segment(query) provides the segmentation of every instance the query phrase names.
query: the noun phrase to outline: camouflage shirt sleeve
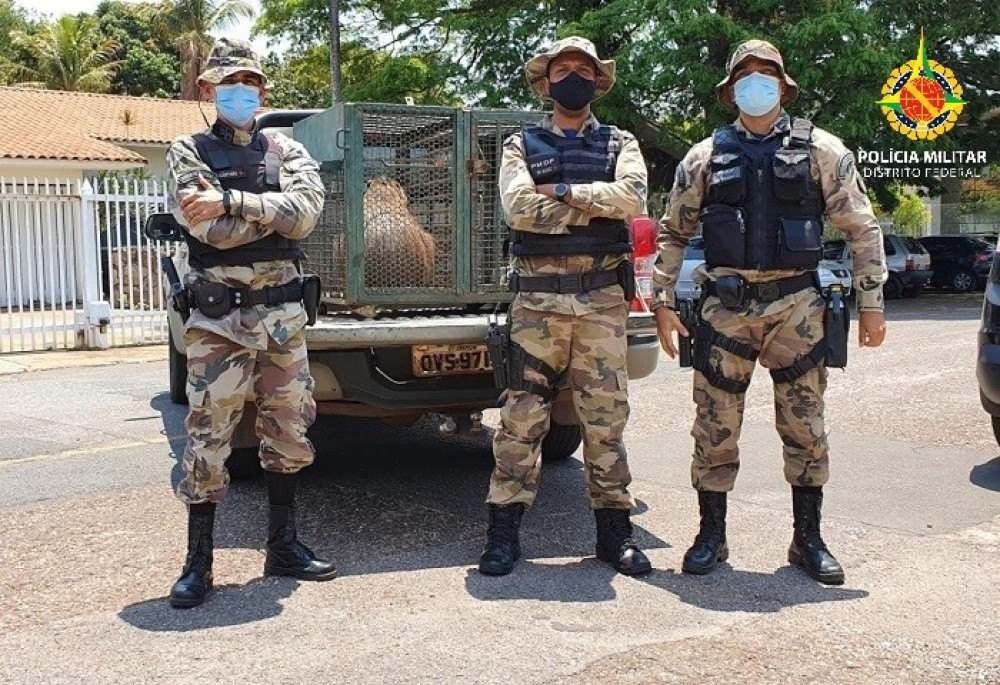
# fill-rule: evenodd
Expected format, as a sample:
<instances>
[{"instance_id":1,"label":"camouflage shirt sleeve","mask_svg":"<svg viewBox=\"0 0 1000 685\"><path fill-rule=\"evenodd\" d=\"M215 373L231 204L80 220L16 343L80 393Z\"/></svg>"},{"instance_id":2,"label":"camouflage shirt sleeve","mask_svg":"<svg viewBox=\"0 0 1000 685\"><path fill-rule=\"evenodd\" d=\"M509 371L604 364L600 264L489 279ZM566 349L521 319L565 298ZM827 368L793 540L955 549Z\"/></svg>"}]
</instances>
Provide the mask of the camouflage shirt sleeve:
<instances>
[{"instance_id":1,"label":"camouflage shirt sleeve","mask_svg":"<svg viewBox=\"0 0 1000 685\"><path fill-rule=\"evenodd\" d=\"M615 178L614 182L594 182L587 184L573 184L567 203L588 213L591 218L598 217L627 220L642 214L646 211L647 185L647 169L638 142L632 134L622 131L623 137L622 149L616 163Z\"/></svg>"},{"instance_id":2,"label":"camouflage shirt sleeve","mask_svg":"<svg viewBox=\"0 0 1000 685\"><path fill-rule=\"evenodd\" d=\"M813 134L812 146L828 217L833 226L845 235L851 246L854 269L854 283L859 310L883 310L882 287L887 278L887 273L882 234L852 154L837 136L817 128Z\"/></svg>"},{"instance_id":3,"label":"camouflage shirt sleeve","mask_svg":"<svg viewBox=\"0 0 1000 685\"><path fill-rule=\"evenodd\" d=\"M194 141L191 137L183 137L176 140L169 148L167 154L167 164L170 183L173 189L175 203L179 205L183 198L200 190L199 175L221 191L221 185L214 173L207 164L200 159ZM175 211L174 215L193 237L199 241L220 249L230 249L262 239L274 231L274 227L234 216L223 216L188 227L179 211Z\"/></svg>"},{"instance_id":4,"label":"camouflage shirt sleeve","mask_svg":"<svg viewBox=\"0 0 1000 685\"><path fill-rule=\"evenodd\" d=\"M711 137L692 147L677 167L673 186L668 198L666 210L661 220L658 241L659 254L654 268L654 309L662 306L675 307L674 292L683 262L685 250L691 238L697 234L699 226L699 214L704 195L711 158L712 142Z\"/></svg>"},{"instance_id":5,"label":"camouflage shirt sleeve","mask_svg":"<svg viewBox=\"0 0 1000 685\"><path fill-rule=\"evenodd\" d=\"M590 218L589 213L565 203L547 197L536 192L536 185L527 167L520 134L516 133L507 138L504 144L499 179L499 189L503 208L508 224L515 230L546 234L565 234L569 232L568 226L589 224Z\"/></svg>"},{"instance_id":6,"label":"camouflage shirt sleeve","mask_svg":"<svg viewBox=\"0 0 1000 685\"><path fill-rule=\"evenodd\" d=\"M237 191L233 191L232 211L246 221L269 227L284 237L295 240L303 239L313 230L323 206L324 188L319 172L319 167L301 144L282 134L270 134L282 149L282 159L279 178L281 191L257 194Z\"/></svg>"}]
</instances>

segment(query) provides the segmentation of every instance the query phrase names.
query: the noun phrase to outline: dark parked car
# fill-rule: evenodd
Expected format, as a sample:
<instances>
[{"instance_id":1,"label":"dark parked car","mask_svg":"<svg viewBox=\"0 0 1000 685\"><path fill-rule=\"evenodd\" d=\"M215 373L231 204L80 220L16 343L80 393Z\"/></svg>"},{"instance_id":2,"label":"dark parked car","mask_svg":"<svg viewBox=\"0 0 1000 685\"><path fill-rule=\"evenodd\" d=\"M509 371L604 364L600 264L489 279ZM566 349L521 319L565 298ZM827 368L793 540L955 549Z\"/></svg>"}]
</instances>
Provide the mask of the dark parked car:
<instances>
[{"instance_id":1,"label":"dark parked car","mask_svg":"<svg viewBox=\"0 0 1000 685\"><path fill-rule=\"evenodd\" d=\"M977 371L982 407L991 415L994 434L1000 445L1000 264L998 259L993 259L991 269L986 283L981 326L978 339Z\"/></svg>"},{"instance_id":2,"label":"dark parked car","mask_svg":"<svg viewBox=\"0 0 1000 685\"><path fill-rule=\"evenodd\" d=\"M993 260L994 245L979 237L954 235L952 236L933 236L921 238L920 242L931 255L934 274L930 284L935 287L946 288L961 292L968 292L985 286Z\"/></svg>"}]
</instances>

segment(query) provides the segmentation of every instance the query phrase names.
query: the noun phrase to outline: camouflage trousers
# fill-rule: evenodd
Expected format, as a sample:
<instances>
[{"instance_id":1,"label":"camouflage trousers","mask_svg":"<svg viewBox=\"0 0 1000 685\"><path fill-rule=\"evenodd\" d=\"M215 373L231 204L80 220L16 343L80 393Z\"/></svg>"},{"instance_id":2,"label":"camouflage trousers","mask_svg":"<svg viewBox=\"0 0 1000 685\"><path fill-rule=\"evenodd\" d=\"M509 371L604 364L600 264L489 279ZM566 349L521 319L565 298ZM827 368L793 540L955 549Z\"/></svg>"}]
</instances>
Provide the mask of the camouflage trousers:
<instances>
[{"instance_id":1,"label":"camouflage trousers","mask_svg":"<svg viewBox=\"0 0 1000 685\"><path fill-rule=\"evenodd\" d=\"M583 434L585 470L591 503L594 508L631 509L633 502L627 488L631 480L622 436L629 413L626 364L627 342L625 331L627 312L625 304L582 316L575 316L534 310L515 304L511 311L511 339L528 353L544 361L567 380ZM508 390L501 412L501 422L493 440L495 468L492 474L487 502L495 504L523 503L530 506L535 499L541 468L541 444L550 427L552 402L530 392ZM525 380L545 385L545 378L531 369L525 369Z\"/></svg>"},{"instance_id":2,"label":"camouflage trousers","mask_svg":"<svg viewBox=\"0 0 1000 685\"><path fill-rule=\"evenodd\" d=\"M807 289L767 305L754 302L746 312L732 312L723 308L716 296L705 299L702 316L718 333L749 345L759 352L761 364L771 370L787 367L808 353L823 336L824 301L815 289ZM794 381L774 384L776 427L783 443L784 475L790 484L803 486L822 486L828 480L828 446L823 417L827 372L821 364ZM739 440L745 405L745 392L731 393L711 385L702 373L694 373L694 396L696 416L692 433L695 443L691 473L693 487L700 490L726 492L733 488L739 467ZM729 379L749 384L756 363L714 346L709 358L709 367Z\"/></svg>"},{"instance_id":3,"label":"camouflage trousers","mask_svg":"<svg viewBox=\"0 0 1000 685\"><path fill-rule=\"evenodd\" d=\"M197 329L188 329L185 334L188 362L188 382L187 391L190 407L186 422L188 441L182 460L183 476L176 489L177 496L186 503L221 502L230 482L225 462L231 451L230 442L250 393L254 394L257 409L256 432L260 440L259 457L264 470L288 473L296 472L312 463L315 452L305 433L316 417L316 406L312 396L313 381L310 375L304 334L300 331L281 346L269 338L267 351L246 348L216 334Z\"/></svg>"}]
</instances>

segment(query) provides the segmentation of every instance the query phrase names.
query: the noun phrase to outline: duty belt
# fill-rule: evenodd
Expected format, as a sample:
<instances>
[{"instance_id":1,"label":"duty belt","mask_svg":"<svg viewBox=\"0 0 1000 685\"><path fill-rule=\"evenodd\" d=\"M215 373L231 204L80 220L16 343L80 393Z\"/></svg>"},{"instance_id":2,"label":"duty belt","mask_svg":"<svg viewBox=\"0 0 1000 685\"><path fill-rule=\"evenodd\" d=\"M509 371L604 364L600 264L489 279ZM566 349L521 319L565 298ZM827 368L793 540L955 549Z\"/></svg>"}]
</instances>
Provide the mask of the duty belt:
<instances>
[{"instance_id":1,"label":"duty belt","mask_svg":"<svg viewBox=\"0 0 1000 685\"><path fill-rule=\"evenodd\" d=\"M219 284L200 283L191 286L191 306L198 309L215 308L222 306L221 300L228 298L228 306L230 310L237 308L246 308L258 305L266 305L271 306L289 302L299 302L303 300L303 289L301 281L295 281L284 285L259 289L227 287L219 288Z\"/></svg>"},{"instance_id":2,"label":"duty belt","mask_svg":"<svg viewBox=\"0 0 1000 685\"><path fill-rule=\"evenodd\" d=\"M809 272L800 275L768 282L758 283L744 282L745 301L750 300L767 303L776 301L788 295L813 287L817 287L817 279L814 272ZM715 281L708 281L704 287L706 294L710 296L718 296Z\"/></svg>"},{"instance_id":3,"label":"duty belt","mask_svg":"<svg viewBox=\"0 0 1000 685\"><path fill-rule=\"evenodd\" d=\"M602 271L596 271L574 274L543 276L521 276L515 272L510 278L509 287L510 292L537 292L544 293L577 294L621 283L621 277L617 269Z\"/></svg>"}]
</instances>

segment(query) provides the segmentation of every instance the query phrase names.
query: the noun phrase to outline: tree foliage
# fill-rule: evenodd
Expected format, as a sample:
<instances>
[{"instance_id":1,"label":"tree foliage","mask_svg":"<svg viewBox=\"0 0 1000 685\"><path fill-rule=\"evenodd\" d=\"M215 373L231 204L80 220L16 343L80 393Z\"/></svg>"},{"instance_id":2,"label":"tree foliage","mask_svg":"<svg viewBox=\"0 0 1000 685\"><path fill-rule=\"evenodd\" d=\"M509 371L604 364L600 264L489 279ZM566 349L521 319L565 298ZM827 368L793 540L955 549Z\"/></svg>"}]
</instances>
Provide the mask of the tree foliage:
<instances>
[{"instance_id":1,"label":"tree foliage","mask_svg":"<svg viewBox=\"0 0 1000 685\"><path fill-rule=\"evenodd\" d=\"M14 31L11 35L13 43L31 55L33 59L33 66L23 65L22 70L31 77L30 85L40 86L59 90L101 92L107 91L121 63L116 57L119 46L117 41L102 36L95 18L85 15L78 17L67 15L45 26L36 33L31 34L23 31Z\"/></svg>"},{"instance_id":2,"label":"tree foliage","mask_svg":"<svg viewBox=\"0 0 1000 685\"><path fill-rule=\"evenodd\" d=\"M94 12L103 35L118 42L121 65L110 87L110 92L126 95L163 97L173 97L179 95L181 66L179 52L172 37L162 30L161 14L164 10L164 6L150 3L127 3L120 0L104 0Z\"/></svg>"},{"instance_id":3,"label":"tree foliage","mask_svg":"<svg viewBox=\"0 0 1000 685\"><path fill-rule=\"evenodd\" d=\"M181 91L184 99L194 100L199 98L197 78L206 63L214 41L212 32L224 30L242 18L251 18L255 12L245 0L165 0L158 20L161 30L175 37L174 41L180 53L183 70Z\"/></svg>"}]
</instances>

